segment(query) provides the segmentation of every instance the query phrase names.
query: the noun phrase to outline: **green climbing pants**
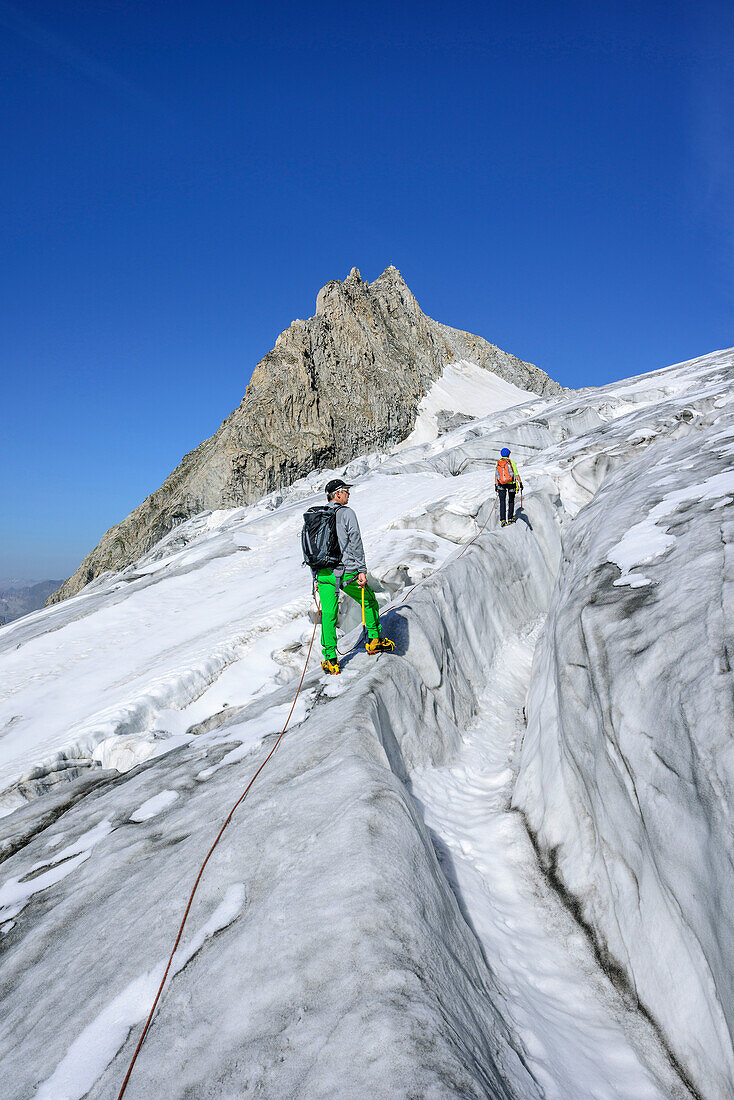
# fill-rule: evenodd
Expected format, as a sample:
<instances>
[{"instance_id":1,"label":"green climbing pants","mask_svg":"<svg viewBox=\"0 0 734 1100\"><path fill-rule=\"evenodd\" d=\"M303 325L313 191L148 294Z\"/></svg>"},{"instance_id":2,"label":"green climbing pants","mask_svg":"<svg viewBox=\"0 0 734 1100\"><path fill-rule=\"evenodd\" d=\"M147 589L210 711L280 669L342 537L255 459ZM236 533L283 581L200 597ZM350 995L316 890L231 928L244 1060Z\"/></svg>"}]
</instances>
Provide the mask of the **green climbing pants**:
<instances>
[{"instance_id":1,"label":"green climbing pants","mask_svg":"<svg viewBox=\"0 0 734 1100\"><path fill-rule=\"evenodd\" d=\"M322 611L321 640L324 659L336 658L337 653L337 641L336 628L338 613L338 591L333 570L325 569L318 572L317 581ZM365 622L369 639L380 637L379 610L377 600L372 590L366 585L364 589L365 605ZM357 572L344 575L340 589L361 605L362 591L356 580Z\"/></svg>"}]
</instances>

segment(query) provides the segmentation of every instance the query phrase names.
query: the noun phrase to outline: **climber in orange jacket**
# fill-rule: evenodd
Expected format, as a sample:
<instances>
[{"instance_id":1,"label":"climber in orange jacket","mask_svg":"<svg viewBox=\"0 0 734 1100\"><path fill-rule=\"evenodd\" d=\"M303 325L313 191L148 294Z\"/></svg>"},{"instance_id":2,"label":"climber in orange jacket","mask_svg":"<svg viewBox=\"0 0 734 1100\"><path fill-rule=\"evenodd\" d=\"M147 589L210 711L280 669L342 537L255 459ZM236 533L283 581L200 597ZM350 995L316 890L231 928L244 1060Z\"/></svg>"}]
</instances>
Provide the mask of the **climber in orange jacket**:
<instances>
[{"instance_id":1,"label":"climber in orange jacket","mask_svg":"<svg viewBox=\"0 0 734 1100\"><path fill-rule=\"evenodd\" d=\"M498 494L501 527L515 522L514 507L515 495L518 488L522 491L523 485L516 465L510 456L510 450L506 447L501 450L501 456L497 461L495 471L495 490Z\"/></svg>"}]
</instances>

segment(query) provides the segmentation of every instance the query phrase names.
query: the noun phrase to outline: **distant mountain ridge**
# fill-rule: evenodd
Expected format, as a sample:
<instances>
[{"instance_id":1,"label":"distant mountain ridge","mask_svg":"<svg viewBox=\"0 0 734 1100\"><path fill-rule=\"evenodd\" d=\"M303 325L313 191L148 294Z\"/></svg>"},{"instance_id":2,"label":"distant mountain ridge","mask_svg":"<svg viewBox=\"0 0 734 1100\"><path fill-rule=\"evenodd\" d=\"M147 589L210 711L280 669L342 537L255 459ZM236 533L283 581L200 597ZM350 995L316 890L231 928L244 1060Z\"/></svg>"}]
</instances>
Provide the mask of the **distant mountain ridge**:
<instances>
[{"instance_id":1,"label":"distant mountain ridge","mask_svg":"<svg viewBox=\"0 0 734 1100\"><path fill-rule=\"evenodd\" d=\"M29 583L15 580L11 580L6 584L0 581L0 623L6 624L43 607L46 600L58 587L60 582L56 580L47 580Z\"/></svg>"},{"instance_id":2,"label":"distant mountain ridge","mask_svg":"<svg viewBox=\"0 0 734 1100\"><path fill-rule=\"evenodd\" d=\"M241 403L225 420L217 431L186 456L161 486L120 523L109 529L76 571L47 602L54 603L72 595L104 571L117 570L134 561L183 520L203 510L248 504L277 488L286 486L313 470L343 465L358 455L388 448L405 439L413 429L420 401L447 363L465 358L521 388L544 396L562 391L562 387L536 366L522 361L477 336L441 324L424 315L398 270L390 265L373 283L364 282L355 267L344 281L330 281L318 294L315 316L307 320L295 320L256 367Z\"/></svg>"}]
</instances>

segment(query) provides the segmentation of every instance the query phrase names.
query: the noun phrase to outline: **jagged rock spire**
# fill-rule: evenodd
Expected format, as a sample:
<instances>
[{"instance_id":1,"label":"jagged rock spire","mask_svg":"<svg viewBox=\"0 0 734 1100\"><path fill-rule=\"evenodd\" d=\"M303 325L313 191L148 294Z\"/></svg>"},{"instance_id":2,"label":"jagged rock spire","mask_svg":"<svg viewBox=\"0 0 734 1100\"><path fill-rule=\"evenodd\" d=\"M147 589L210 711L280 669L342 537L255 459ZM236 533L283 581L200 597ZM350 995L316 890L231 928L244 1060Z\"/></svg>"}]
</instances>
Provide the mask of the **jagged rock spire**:
<instances>
[{"instance_id":1,"label":"jagged rock spire","mask_svg":"<svg viewBox=\"0 0 734 1100\"><path fill-rule=\"evenodd\" d=\"M118 569L138 558L182 520L202 510L243 505L316 469L343 465L358 455L391 447L411 433L420 400L448 362L466 357L522 388L543 394L561 390L543 371L504 352L479 337L443 326L425 315L396 267L390 266L372 283L365 282L355 266L344 281L332 280L319 291L314 318L295 321L277 338L274 348L256 366L242 402L213 435L188 454L163 484L123 521L110 529L49 603L71 596L103 571Z\"/></svg>"}]
</instances>

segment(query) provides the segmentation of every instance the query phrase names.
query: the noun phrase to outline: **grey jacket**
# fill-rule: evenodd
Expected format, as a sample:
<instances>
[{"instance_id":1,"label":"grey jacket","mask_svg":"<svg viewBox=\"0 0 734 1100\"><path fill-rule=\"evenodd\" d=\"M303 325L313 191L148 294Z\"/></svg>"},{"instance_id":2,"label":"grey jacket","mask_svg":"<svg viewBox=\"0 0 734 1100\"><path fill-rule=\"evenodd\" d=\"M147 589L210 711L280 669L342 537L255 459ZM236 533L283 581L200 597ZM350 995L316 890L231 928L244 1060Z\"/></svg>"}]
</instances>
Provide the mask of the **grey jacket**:
<instances>
[{"instance_id":1,"label":"grey jacket","mask_svg":"<svg viewBox=\"0 0 734 1100\"><path fill-rule=\"evenodd\" d=\"M342 555L341 565L334 570L335 574L348 574L356 572L366 572L366 566L364 550L358 521L355 513L348 505L340 505L335 500L328 504L337 509L336 522L337 535Z\"/></svg>"}]
</instances>

